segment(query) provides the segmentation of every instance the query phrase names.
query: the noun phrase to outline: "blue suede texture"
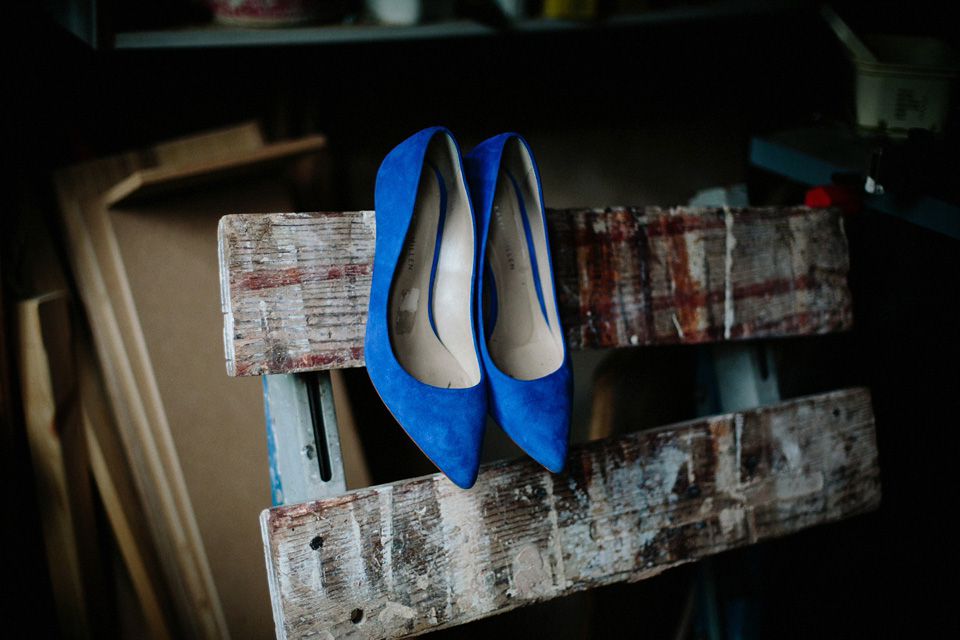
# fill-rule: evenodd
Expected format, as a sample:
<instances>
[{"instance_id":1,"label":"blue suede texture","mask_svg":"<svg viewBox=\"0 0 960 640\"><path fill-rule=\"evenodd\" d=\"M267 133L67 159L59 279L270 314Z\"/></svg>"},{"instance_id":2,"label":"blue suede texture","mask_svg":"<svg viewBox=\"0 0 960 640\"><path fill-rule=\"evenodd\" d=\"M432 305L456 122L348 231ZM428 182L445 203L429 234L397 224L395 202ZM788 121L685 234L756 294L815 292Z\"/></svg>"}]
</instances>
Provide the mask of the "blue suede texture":
<instances>
[{"instance_id":1,"label":"blue suede texture","mask_svg":"<svg viewBox=\"0 0 960 640\"><path fill-rule=\"evenodd\" d=\"M483 434L488 408L485 376L481 365L481 381L473 387L461 389L438 388L418 381L399 364L391 346L388 313L391 286L413 214L419 180L428 144L435 135L453 135L444 127L432 127L416 133L389 152L379 168L375 186L376 246L365 338L365 359L369 377L384 403L405 431L429 459L460 488L468 489L475 483L478 471ZM473 287L476 281L476 261L474 261ZM476 299L473 289L463 293ZM462 165L458 150L455 164Z\"/></svg>"},{"instance_id":2,"label":"blue suede texture","mask_svg":"<svg viewBox=\"0 0 960 640\"><path fill-rule=\"evenodd\" d=\"M569 354L565 344L563 362L557 370L543 377L532 380L517 380L500 371L492 360L487 347L484 330L480 332L479 348L488 383L490 413L505 432L530 456L550 471L557 472L562 471L567 457L572 399L572 375ZM494 196L504 145L512 138L517 138L526 148L533 160L533 155L526 141L516 133L504 133L484 141L465 157L464 163L480 234L479 260L484 260L491 221ZM475 307L477 314L476 327L485 327L481 300L486 270L481 263L477 278ZM543 290L544 303L557 308L555 290ZM539 171L534 161L541 211L543 200ZM546 249L549 256L549 240Z\"/></svg>"}]
</instances>

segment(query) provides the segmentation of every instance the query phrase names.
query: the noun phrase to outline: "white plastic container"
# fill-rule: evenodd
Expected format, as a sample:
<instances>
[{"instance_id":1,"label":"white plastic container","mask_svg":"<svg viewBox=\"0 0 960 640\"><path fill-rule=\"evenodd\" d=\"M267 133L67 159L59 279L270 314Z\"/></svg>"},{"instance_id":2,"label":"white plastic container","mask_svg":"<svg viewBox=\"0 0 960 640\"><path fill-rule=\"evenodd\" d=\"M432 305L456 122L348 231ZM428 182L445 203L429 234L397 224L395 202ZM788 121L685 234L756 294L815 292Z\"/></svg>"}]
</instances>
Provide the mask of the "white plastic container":
<instances>
[{"instance_id":1,"label":"white plastic container","mask_svg":"<svg viewBox=\"0 0 960 640\"><path fill-rule=\"evenodd\" d=\"M423 6L422 0L365 0L365 6L371 17L384 24L401 25L414 25L421 21Z\"/></svg>"},{"instance_id":2,"label":"white plastic container","mask_svg":"<svg viewBox=\"0 0 960 640\"><path fill-rule=\"evenodd\" d=\"M855 71L855 90L857 125L862 129L902 135L912 128L921 128L936 132L943 131L948 113L953 83L957 77L958 61L956 53L944 43L936 39L904 36L863 36L862 40L873 55L874 60L866 60L859 56L852 55Z\"/></svg>"}]
</instances>

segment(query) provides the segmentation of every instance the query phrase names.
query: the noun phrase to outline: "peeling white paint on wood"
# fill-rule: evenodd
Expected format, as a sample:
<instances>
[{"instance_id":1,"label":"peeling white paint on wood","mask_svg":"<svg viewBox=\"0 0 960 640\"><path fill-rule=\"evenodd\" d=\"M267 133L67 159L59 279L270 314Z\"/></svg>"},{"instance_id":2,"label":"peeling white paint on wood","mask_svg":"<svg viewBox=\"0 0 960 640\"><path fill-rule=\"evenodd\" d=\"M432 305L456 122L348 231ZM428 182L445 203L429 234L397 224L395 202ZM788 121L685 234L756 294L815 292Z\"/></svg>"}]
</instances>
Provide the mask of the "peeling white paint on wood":
<instances>
[{"instance_id":1,"label":"peeling white paint on wood","mask_svg":"<svg viewBox=\"0 0 960 640\"><path fill-rule=\"evenodd\" d=\"M725 241L724 278L724 339L730 339L735 316L733 290L733 252L737 244L734 234L734 218L729 207L724 206Z\"/></svg>"},{"instance_id":2,"label":"peeling white paint on wood","mask_svg":"<svg viewBox=\"0 0 960 640\"><path fill-rule=\"evenodd\" d=\"M552 474L544 474L543 479L543 485L548 504L548 510L549 536L547 546L550 551L553 561L555 580L558 589L562 591L569 587L564 559L564 553L559 532L559 522Z\"/></svg>"},{"instance_id":3,"label":"peeling white paint on wood","mask_svg":"<svg viewBox=\"0 0 960 640\"><path fill-rule=\"evenodd\" d=\"M848 260L840 216L836 211L798 208L770 209L663 208L639 208L548 210L547 217L562 321L570 348L709 342L717 339L819 334L852 326L852 306L846 280ZM300 214L240 214L222 218L219 241L225 349L230 375L252 375L362 366L365 323L375 244L375 214L368 211Z\"/></svg>"},{"instance_id":4,"label":"peeling white paint on wood","mask_svg":"<svg viewBox=\"0 0 960 640\"><path fill-rule=\"evenodd\" d=\"M802 459L802 451L794 433L790 422L779 417L776 417L771 420L770 427L770 433L775 440L782 454L782 458L785 462L787 469L792 472L799 472L801 467Z\"/></svg>"},{"instance_id":5,"label":"peeling white paint on wood","mask_svg":"<svg viewBox=\"0 0 960 640\"><path fill-rule=\"evenodd\" d=\"M384 584L387 590L393 590L395 586L393 571L393 558L392 554L394 541L393 532L393 492L391 486L387 485L380 488L378 492L378 504L380 515L380 537L379 541L382 552L382 565L384 569Z\"/></svg>"},{"instance_id":6,"label":"peeling white paint on wood","mask_svg":"<svg viewBox=\"0 0 960 640\"><path fill-rule=\"evenodd\" d=\"M719 513L719 521L721 530L724 535L735 535L740 538L739 532L745 525L745 509L736 507L722 509Z\"/></svg>"},{"instance_id":7,"label":"peeling white paint on wood","mask_svg":"<svg viewBox=\"0 0 960 640\"><path fill-rule=\"evenodd\" d=\"M479 506L475 501L460 499L461 490L441 474L436 477L436 495L439 507L440 526L435 532L436 537L435 544L443 547L446 558L445 566L448 602L454 607L450 615L474 616L495 606L492 591L486 583L491 578L484 570L490 563L490 547Z\"/></svg>"},{"instance_id":8,"label":"peeling white paint on wood","mask_svg":"<svg viewBox=\"0 0 960 640\"><path fill-rule=\"evenodd\" d=\"M265 510L261 521L270 563L271 590L283 636L304 638L326 633L335 638L401 637L455 625L543 600L606 584L651 577L670 567L728 549L874 509L880 496L875 435L868 391L857 389L826 394L573 447L565 473L551 474L529 459L484 466L475 488L462 492L439 474L351 492L321 502ZM795 444L800 454L788 460Z\"/></svg>"},{"instance_id":9,"label":"peeling white paint on wood","mask_svg":"<svg viewBox=\"0 0 960 640\"><path fill-rule=\"evenodd\" d=\"M740 478L741 450L739 445L743 427L743 414L734 414L732 429L729 421L721 419L712 419L710 428L718 454L715 480L718 489L739 500L743 500ZM721 452L729 455L719 455Z\"/></svg>"},{"instance_id":10,"label":"peeling white paint on wood","mask_svg":"<svg viewBox=\"0 0 960 640\"><path fill-rule=\"evenodd\" d=\"M678 317L675 313L671 315L671 319L676 330L678 336L682 341L685 336L681 325Z\"/></svg>"},{"instance_id":11,"label":"peeling white paint on wood","mask_svg":"<svg viewBox=\"0 0 960 640\"><path fill-rule=\"evenodd\" d=\"M515 597L530 599L536 599L550 592L552 585L552 581L547 562L545 562L540 550L535 544L528 544L521 548L511 564L512 572L513 589L509 592Z\"/></svg>"},{"instance_id":12,"label":"peeling white paint on wood","mask_svg":"<svg viewBox=\"0 0 960 640\"><path fill-rule=\"evenodd\" d=\"M410 607L397 602L388 601L383 607L377 617L378 624L386 630L390 630L399 627L403 627L416 616L416 610Z\"/></svg>"}]
</instances>

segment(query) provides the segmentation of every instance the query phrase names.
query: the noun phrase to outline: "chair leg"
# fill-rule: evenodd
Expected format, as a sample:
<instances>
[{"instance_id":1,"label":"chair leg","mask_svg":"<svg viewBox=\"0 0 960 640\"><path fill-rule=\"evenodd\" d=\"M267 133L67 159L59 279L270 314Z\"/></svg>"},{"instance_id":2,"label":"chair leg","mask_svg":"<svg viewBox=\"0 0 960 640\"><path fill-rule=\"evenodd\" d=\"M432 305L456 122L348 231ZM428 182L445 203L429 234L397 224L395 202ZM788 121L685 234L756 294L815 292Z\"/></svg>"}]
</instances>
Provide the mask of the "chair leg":
<instances>
[{"instance_id":1,"label":"chair leg","mask_svg":"<svg viewBox=\"0 0 960 640\"><path fill-rule=\"evenodd\" d=\"M700 396L697 413L701 416L731 412L775 403L781 400L777 373L772 352L763 341L753 341L749 343L738 342L720 343L709 346L708 350L702 350L698 370L698 385L707 391Z\"/></svg>"}]
</instances>

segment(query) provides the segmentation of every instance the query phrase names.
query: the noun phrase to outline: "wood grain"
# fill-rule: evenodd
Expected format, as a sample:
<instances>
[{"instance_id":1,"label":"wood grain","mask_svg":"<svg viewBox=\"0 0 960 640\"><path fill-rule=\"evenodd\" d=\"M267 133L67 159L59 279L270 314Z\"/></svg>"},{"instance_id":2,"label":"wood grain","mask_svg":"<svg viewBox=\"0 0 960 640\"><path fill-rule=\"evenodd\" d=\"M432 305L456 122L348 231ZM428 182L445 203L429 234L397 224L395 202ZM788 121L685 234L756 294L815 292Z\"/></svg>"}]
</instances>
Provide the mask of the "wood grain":
<instances>
[{"instance_id":1,"label":"wood grain","mask_svg":"<svg viewBox=\"0 0 960 640\"><path fill-rule=\"evenodd\" d=\"M197 163L216 159L243 149L251 150L263 145L257 125L244 125L203 135L199 140L186 139L144 151L129 152L61 169L54 177L73 275L89 320L110 403L133 477L181 625L186 635L201 638L229 638L225 616L198 525L151 360L122 250L104 193L136 171L166 161Z\"/></svg>"},{"instance_id":2,"label":"wood grain","mask_svg":"<svg viewBox=\"0 0 960 640\"><path fill-rule=\"evenodd\" d=\"M312 135L301 139L281 142L209 159L194 160L145 168L135 171L108 190L104 195L104 200L108 206L129 206L153 197L203 185L213 181L223 181L258 172L271 165L289 164L290 160L298 156L317 152L326 146L326 136Z\"/></svg>"},{"instance_id":3,"label":"wood grain","mask_svg":"<svg viewBox=\"0 0 960 640\"><path fill-rule=\"evenodd\" d=\"M103 620L97 620L97 614L104 615L107 590L103 577L104 564L99 552L94 500L90 484L90 468L78 400L76 372L70 348L71 336L66 295L62 290L20 302L18 308L20 340L19 357L25 426L40 507L48 571L61 632L64 638L93 638L103 631Z\"/></svg>"},{"instance_id":4,"label":"wood grain","mask_svg":"<svg viewBox=\"0 0 960 640\"><path fill-rule=\"evenodd\" d=\"M223 375L217 239L217 222L226 213L291 210L293 185L308 192L315 180L298 175L304 161L324 154L295 155L304 149L295 142L266 145L255 122L83 163L56 173L64 230L65 246L89 323L109 402L145 517L184 637L269 636L273 625L262 548L256 527L236 528L240 514L256 514L271 502L261 385L256 379L232 379ZM182 167L217 168L201 188L182 189L132 205L108 206L104 194L131 175L169 165L173 183ZM232 158L272 158L253 175L222 181L222 176L233 175ZM275 164L277 150L283 152L289 160ZM320 140L310 136L307 146L315 147ZM344 438L345 449L357 441Z\"/></svg>"},{"instance_id":5,"label":"wood grain","mask_svg":"<svg viewBox=\"0 0 960 640\"><path fill-rule=\"evenodd\" d=\"M573 447L565 473L551 474L528 459L485 465L473 490L461 491L440 474L359 490L320 502L269 509L261 517L278 637L367 638L400 637L453 626L540 601L615 582L641 580L691 560L868 511L880 504L880 482L873 413L868 390L852 388L741 412L694 421Z\"/></svg>"},{"instance_id":6,"label":"wood grain","mask_svg":"<svg viewBox=\"0 0 960 640\"><path fill-rule=\"evenodd\" d=\"M91 474L138 601L145 623L144 633L153 640L165 640L175 637L176 625L169 593L146 522L116 429L90 345L84 340L74 340L82 414Z\"/></svg>"},{"instance_id":7,"label":"wood grain","mask_svg":"<svg viewBox=\"0 0 960 640\"><path fill-rule=\"evenodd\" d=\"M851 299L846 281L849 264L842 218L836 211L801 208L647 208L548 210L548 224L563 325L570 348L615 347L819 334L852 327ZM368 211L297 214L233 215L220 220L219 241L225 347L228 374L241 376L363 366L364 329L375 243L375 214Z\"/></svg>"}]
</instances>

